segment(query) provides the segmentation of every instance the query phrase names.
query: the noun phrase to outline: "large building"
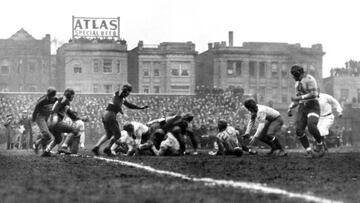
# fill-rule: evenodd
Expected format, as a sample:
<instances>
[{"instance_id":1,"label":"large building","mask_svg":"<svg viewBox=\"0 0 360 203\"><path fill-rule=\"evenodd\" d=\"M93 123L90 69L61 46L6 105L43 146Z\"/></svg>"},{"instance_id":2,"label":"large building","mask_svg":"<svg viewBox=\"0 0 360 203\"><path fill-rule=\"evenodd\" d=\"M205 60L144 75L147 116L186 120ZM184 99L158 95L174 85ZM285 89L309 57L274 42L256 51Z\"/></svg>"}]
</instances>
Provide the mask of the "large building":
<instances>
[{"instance_id":1,"label":"large building","mask_svg":"<svg viewBox=\"0 0 360 203\"><path fill-rule=\"evenodd\" d=\"M164 94L168 93L177 94L193 94L195 87L195 62L197 53L195 50L195 45L191 42L180 43L178 42L168 42L160 43L160 45L152 46L144 45L142 41L140 41L137 47L130 51L129 54L128 80L134 86L134 92Z\"/></svg>"},{"instance_id":2,"label":"large building","mask_svg":"<svg viewBox=\"0 0 360 203\"><path fill-rule=\"evenodd\" d=\"M43 39L39 40L36 39L23 29L21 29L8 39L0 39L0 91L23 92L36 92L40 91L42 92L50 85L50 57L51 53L50 46L50 35L47 34Z\"/></svg>"},{"instance_id":3,"label":"large building","mask_svg":"<svg viewBox=\"0 0 360 203\"><path fill-rule=\"evenodd\" d=\"M57 52L57 69L56 73L57 81L56 85L57 89L72 88L77 92L86 93L110 93L118 90L121 85L127 82L127 69L128 65L127 50L127 46L126 41L121 40L97 39L74 39L60 47Z\"/></svg>"},{"instance_id":4,"label":"large building","mask_svg":"<svg viewBox=\"0 0 360 203\"><path fill-rule=\"evenodd\" d=\"M290 74L290 67L294 64L300 64L312 75L316 78L321 88L322 78L322 59L324 54L321 44L316 44L309 48L305 48L298 44L276 43L248 42L244 42L242 47L237 47L233 46L233 33L229 31L229 44L227 47L226 42L216 43L209 43L208 50L198 55L196 74L196 82L197 86L214 87L225 89L229 87L240 87L244 89L246 94L256 94L257 98L260 103L270 103L277 107L285 108L290 103L290 98L294 92L294 81Z\"/></svg>"},{"instance_id":5,"label":"large building","mask_svg":"<svg viewBox=\"0 0 360 203\"><path fill-rule=\"evenodd\" d=\"M325 92L331 95L332 95L343 104L347 104L351 103L357 106L360 104L360 76L356 76L349 74L345 74L341 75L333 75L329 77L324 79L324 88Z\"/></svg>"}]
</instances>

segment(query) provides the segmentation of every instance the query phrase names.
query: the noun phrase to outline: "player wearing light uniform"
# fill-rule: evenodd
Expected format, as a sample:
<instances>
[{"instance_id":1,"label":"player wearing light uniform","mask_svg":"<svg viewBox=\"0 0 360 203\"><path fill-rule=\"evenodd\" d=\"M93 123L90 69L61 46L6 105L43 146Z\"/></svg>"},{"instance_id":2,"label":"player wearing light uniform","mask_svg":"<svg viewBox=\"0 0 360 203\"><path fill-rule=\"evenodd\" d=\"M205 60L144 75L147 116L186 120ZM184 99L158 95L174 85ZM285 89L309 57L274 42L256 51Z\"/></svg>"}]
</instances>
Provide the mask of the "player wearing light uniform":
<instances>
[{"instance_id":1,"label":"player wearing light uniform","mask_svg":"<svg viewBox=\"0 0 360 203\"><path fill-rule=\"evenodd\" d=\"M249 110L251 114L251 118L248 124L247 128L245 132L245 137L248 137L250 135L250 131L253 127L256 121L258 125L255 135L251 137L250 145L253 145L256 139L258 139L263 142L271 147L271 151L266 154L268 155L285 156L287 155L284 151L276 135L279 135L281 132L281 126L283 125L283 121L279 112L271 107L266 106L257 104L254 99L248 99L244 101L244 106Z\"/></svg>"},{"instance_id":2,"label":"player wearing light uniform","mask_svg":"<svg viewBox=\"0 0 360 203\"><path fill-rule=\"evenodd\" d=\"M242 156L243 152L239 143L238 137L238 131L236 131L234 127L230 126L228 126L226 121L224 120L219 120L218 123L218 128L219 132L216 136L216 140L214 144L215 151L208 154L213 155L231 155Z\"/></svg>"},{"instance_id":3,"label":"player wearing light uniform","mask_svg":"<svg viewBox=\"0 0 360 203\"><path fill-rule=\"evenodd\" d=\"M295 81L295 86L296 96L292 98L292 102L289 107L288 111L288 115L292 117L292 109L299 105L298 110L296 117L296 133L301 143L307 152L307 156L316 156L320 157L324 155L325 151L325 147L322 141L320 133L317 126L319 120L320 110L320 105L318 100L319 96L319 88L316 81L312 75L306 74L302 66L296 65L291 66L291 73ZM317 143L314 147L314 150L311 149L308 139L305 133L305 129L307 126L309 132L315 139Z\"/></svg>"},{"instance_id":4,"label":"player wearing light uniform","mask_svg":"<svg viewBox=\"0 0 360 203\"><path fill-rule=\"evenodd\" d=\"M317 126L322 137L324 144L325 144L324 140L329 134L329 130L332 125L333 125L335 116L334 115L332 109L336 109L336 110L338 117L342 117L342 114L343 110L341 106L337 100L333 97L330 95L324 93L320 93L319 99L320 109L320 116L319 121Z\"/></svg>"}]
</instances>

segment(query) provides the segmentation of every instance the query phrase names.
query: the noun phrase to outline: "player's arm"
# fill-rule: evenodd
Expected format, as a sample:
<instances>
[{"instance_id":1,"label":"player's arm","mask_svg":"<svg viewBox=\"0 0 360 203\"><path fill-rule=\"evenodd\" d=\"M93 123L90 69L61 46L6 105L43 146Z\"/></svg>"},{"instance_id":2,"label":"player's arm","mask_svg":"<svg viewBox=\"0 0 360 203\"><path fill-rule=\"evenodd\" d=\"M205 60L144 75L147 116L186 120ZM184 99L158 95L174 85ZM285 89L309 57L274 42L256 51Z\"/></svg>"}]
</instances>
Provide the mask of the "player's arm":
<instances>
[{"instance_id":1,"label":"player's arm","mask_svg":"<svg viewBox=\"0 0 360 203\"><path fill-rule=\"evenodd\" d=\"M126 100L124 100L123 104L127 107L131 109L145 109L149 107L147 106L145 106L141 107L134 104L130 103Z\"/></svg>"},{"instance_id":2,"label":"player's arm","mask_svg":"<svg viewBox=\"0 0 360 203\"><path fill-rule=\"evenodd\" d=\"M343 109L340 104L335 98L330 95L329 94L328 101L331 105L333 109L334 108L335 108L339 116L342 116L343 110Z\"/></svg>"},{"instance_id":3,"label":"player's arm","mask_svg":"<svg viewBox=\"0 0 360 203\"><path fill-rule=\"evenodd\" d=\"M253 127L255 123L256 116L258 115L254 114L251 114L251 118L248 123L245 133L245 135L249 135L251 130Z\"/></svg>"},{"instance_id":4,"label":"player's arm","mask_svg":"<svg viewBox=\"0 0 360 203\"><path fill-rule=\"evenodd\" d=\"M266 118L266 113L264 112L258 112L259 122L256 132L253 137L252 137L250 141L250 145L253 145L255 141L255 140L259 138L265 126Z\"/></svg>"}]
</instances>

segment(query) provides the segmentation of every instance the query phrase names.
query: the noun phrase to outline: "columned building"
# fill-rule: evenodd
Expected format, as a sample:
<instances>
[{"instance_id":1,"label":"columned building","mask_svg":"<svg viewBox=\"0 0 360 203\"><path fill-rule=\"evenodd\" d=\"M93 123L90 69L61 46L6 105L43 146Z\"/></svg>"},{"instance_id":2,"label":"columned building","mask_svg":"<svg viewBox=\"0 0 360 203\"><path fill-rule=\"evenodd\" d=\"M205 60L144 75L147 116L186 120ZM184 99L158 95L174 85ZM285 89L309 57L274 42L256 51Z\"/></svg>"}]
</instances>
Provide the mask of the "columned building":
<instances>
[{"instance_id":1,"label":"columned building","mask_svg":"<svg viewBox=\"0 0 360 203\"><path fill-rule=\"evenodd\" d=\"M56 73L57 81L56 85L58 89L71 88L80 93L111 93L119 89L122 84L127 83L127 68L128 64L127 57L127 46L126 41L119 41L103 39L104 40L96 39L75 39L57 49L57 71Z\"/></svg>"},{"instance_id":2,"label":"columned building","mask_svg":"<svg viewBox=\"0 0 360 203\"><path fill-rule=\"evenodd\" d=\"M50 84L50 77L51 73L50 64L50 57L51 53L50 48L50 35L45 35L45 37L39 40L36 39L23 29L21 29L8 39L0 39L0 91L23 92L43 92Z\"/></svg>"},{"instance_id":3,"label":"columned building","mask_svg":"<svg viewBox=\"0 0 360 203\"><path fill-rule=\"evenodd\" d=\"M129 54L128 80L134 86L134 92L144 93L167 94L193 94L195 86L195 60L197 53L195 50L195 44L188 42L183 43L179 42L168 42L160 43L160 45L144 45L142 41L140 41L137 47L130 51Z\"/></svg>"},{"instance_id":4,"label":"columned building","mask_svg":"<svg viewBox=\"0 0 360 203\"><path fill-rule=\"evenodd\" d=\"M299 64L303 66L307 72L314 76L322 88L322 59L324 54L321 44L316 44L309 48L301 47L300 44L274 43L250 42L244 42L242 47L233 47L233 33L229 32L229 46L226 42L216 43L209 43L208 50L198 55L196 74L196 82L197 86L214 87L225 89L229 87L240 87L244 89L246 94L255 94L259 103L269 104L270 103L276 107L286 108L290 101L290 97L294 95L294 81L290 73L290 67L294 64Z\"/></svg>"}]
</instances>

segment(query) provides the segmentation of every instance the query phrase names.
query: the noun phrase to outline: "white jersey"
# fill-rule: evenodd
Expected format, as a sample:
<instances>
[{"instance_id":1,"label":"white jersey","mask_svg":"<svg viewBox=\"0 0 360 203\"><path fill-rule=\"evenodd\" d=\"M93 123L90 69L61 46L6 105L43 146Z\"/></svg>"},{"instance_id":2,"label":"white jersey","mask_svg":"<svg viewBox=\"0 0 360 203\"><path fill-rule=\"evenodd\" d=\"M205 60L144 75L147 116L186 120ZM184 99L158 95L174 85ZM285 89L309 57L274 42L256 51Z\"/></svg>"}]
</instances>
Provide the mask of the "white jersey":
<instances>
[{"instance_id":1,"label":"white jersey","mask_svg":"<svg viewBox=\"0 0 360 203\"><path fill-rule=\"evenodd\" d=\"M180 149L180 145L178 141L174 136L172 133L168 132L166 135L166 139L160 143L160 149L159 153L160 155L164 155L164 153L168 151L171 152L172 155L174 155L178 154Z\"/></svg>"},{"instance_id":2,"label":"white jersey","mask_svg":"<svg viewBox=\"0 0 360 203\"><path fill-rule=\"evenodd\" d=\"M236 131L234 127L230 126L229 126L223 131L219 132L216 136L221 142L225 148L225 150L231 151L232 150L236 147L239 147L239 142L237 137L238 131Z\"/></svg>"},{"instance_id":3,"label":"white jersey","mask_svg":"<svg viewBox=\"0 0 360 203\"><path fill-rule=\"evenodd\" d=\"M140 144L141 143L142 135L146 133L149 129L149 127L144 124L143 124L139 122L134 121L130 123L133 125L134 129L135 142L138 144Z\"/></svg>"},{"instance_id":4,"label":"white jersey","mask_svg":"<svg viewBox=\"0 0 360 203\"><path fill-rule=\"evenodd\" d=\"M245 134L249 134L250 132L250 131L254 125L255 122L261 123L262 122L268 121L272 121L279 117L280 115L280 113L276 110L270 107L262 105L257 104L258 109L257 113L253 113L251 114L251 118L248 124Z\"/></svg>"},{"instance_id":5,"label":"white jersey","mask_svg":"<svg viewBox=\"0 0 360 203\"><path fill-rule=\"evenodd\" d=\"M338 114L342 114L343 109L342 108L338 101L333 97L330 95L324 93L320 93L319 101L321 110L320 116L322 117L327 116L332 114L332 109L335 108Z\"/></svg>"}]
</instances>

